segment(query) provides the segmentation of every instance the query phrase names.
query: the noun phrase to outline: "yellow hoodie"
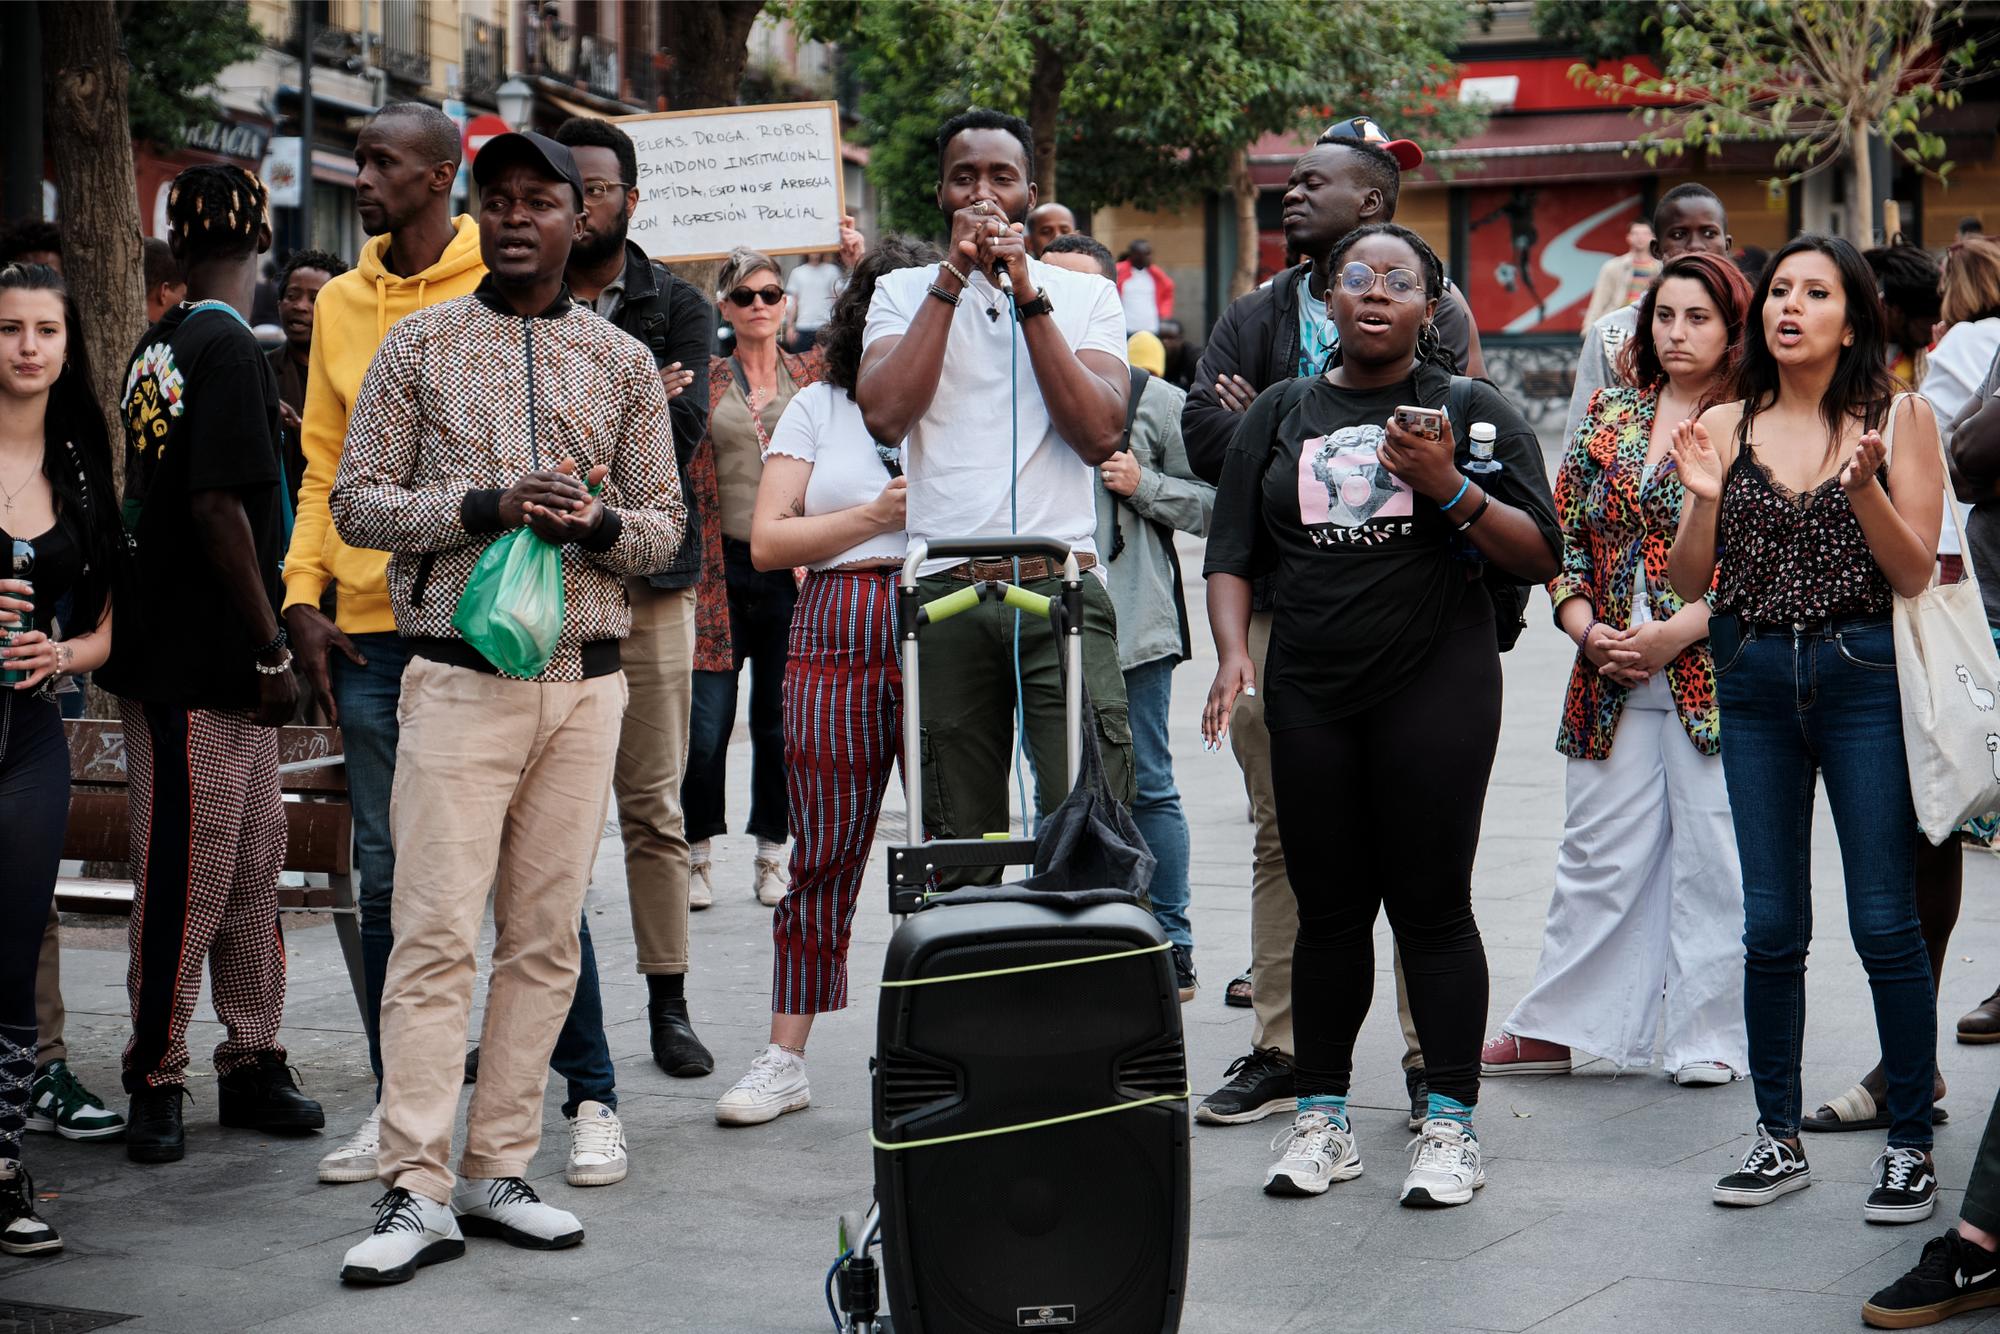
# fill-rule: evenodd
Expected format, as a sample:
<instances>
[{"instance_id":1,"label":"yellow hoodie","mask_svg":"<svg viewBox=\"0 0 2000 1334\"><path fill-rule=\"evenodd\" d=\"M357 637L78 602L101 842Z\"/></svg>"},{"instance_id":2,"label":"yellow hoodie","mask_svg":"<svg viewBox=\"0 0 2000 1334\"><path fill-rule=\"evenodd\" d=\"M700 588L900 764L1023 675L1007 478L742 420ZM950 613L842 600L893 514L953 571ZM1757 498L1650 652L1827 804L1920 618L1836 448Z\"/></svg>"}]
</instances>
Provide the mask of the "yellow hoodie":
<instances>
[{"instance_id":1,"label":"yellow hoodie","mask_svg":"<svg viewBox=\"0 0 2000 1334\"><path fill-rule=\"evenodd\" d=\"M335 620L349 634L396 631L387 584L388 553L350 547L341 540L330 519L328 498L340 461L351 409L367 370L391 325L414 311L474 292L485 275L476 220L463 214L454 220L455 234L440 259L429 268L407 278L389 272L384 264L390 236L376 236L365 245L356 268L329 281L317 296L302 432L306 471L299 493L295 526L284 569L285 605L319 605L329 583L337 588Z\"/></svg>"}]
</instances>

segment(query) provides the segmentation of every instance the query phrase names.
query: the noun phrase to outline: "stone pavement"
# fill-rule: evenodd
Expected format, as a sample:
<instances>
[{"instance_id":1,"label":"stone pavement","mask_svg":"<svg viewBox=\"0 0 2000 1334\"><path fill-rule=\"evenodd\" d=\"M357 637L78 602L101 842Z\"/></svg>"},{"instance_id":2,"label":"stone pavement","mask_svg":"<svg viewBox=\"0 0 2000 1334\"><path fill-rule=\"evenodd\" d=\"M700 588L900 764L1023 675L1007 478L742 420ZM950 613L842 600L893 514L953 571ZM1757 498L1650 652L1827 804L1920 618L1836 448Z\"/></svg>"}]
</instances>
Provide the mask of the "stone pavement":
<instances>
[{"instance_id":1,"label":"stone pavement","mask_svg":"<svg viewBox=\"0 0 2000 1334\"><path fill-rule=\"evenodd\" d=\"M335 1279L340 1256L370 1223L375 1186L320 1187L313 1164L371 1105L364 1045L331 928L293 929L286 1039L308 1090L327 1105L328 1136L292 1142L217 1129L207 1055L220 1029L198 1025L187 1161L148 1169L126 1163L121 1148L29 1137L29 1166L70 1246L59 1259L0 1259L0 1330L10 1300L134 1314L126 1330L315 1334L356 1329L826 1331L821 1287L840 1211L865 1207L871 1184L867 1059L872 1048L872 996L859 986L854 1010L823 1022L813 1041L814 1107L761 1128L721 1130L710 1107L765 1040L770 916L751 899L748 839L722 842L716 907L695 916L691 1009L720 1066L707 1080L673 1081L651 1067L615 838L603 844L590 906L634 1164L619 1186L579 1191L562 1183L565 1132L553 1089L535 1184L585 1221L590 1239L578 1250L543 1255L475 1241L467 1257L394 1290L344 1291ZM1368 1174L1315 1201L1269 1200L1258 1190L1278 1121L1195 1131L1187 1331L1690 1330L1826 1331L1859 1328L1860 1301L1913 1263L1924 1240L1951 1222L2000 1073L2000 1049L1955 1045L1949 1025L2000 981L2000 865L1980 853L1967 857L1966 900L1942 988L1940 1059L1952 1090L1937 1149L1944 1183L1937 1222L1906 1228L1867 1226L1859 1213L1879 1139L1864 1134L1811 1140L1816 1186L1764 1210L1728 1211L1710 1204L1707 1187L1742 1154L1755 1119L1749 1086L1677 1090L1657 1071L1489 1081L1479 1117L1491 1184L1467 1208L1413 1212L1395 1205L1407 1141L1386 927L1378 938L1377 1000L1356 1055L1355 1120ZM1524 989L1535 965L1561 813L1562 762L1550 746L1569 652L1538 597L1523 644L1506 658L1507 715L1477 873L1477 902L1493 975L1489 1033ZM1195 723L1214 661L1199 627L1200 658L1181 669L1174 709L1179 768L1194 830L1194 924L1205 989L1184 1010L1197 1095L1249 1046L1249 1013L1222 1005L1222 986L1246 961L1248 824L1234 761L1200 750ZM1835 846L1823 802L1816 836L1817 922L1804 1086L1813 1103L1839 1091L1875 1060L1876 1044L1864 977L1846 936ZM75 1063L93 1088L111 1093L125 1031L122 934L76 932L63 960ZM876 976L889 928L878 858L859 913L853 955L857 980ZM745 814L748 753L732 752L731 812ZM1199 618L1199 554L1190 543L1183 557ZM887 834L900 826L900 795L892 795Z\"/></svg>"}]
</instances>

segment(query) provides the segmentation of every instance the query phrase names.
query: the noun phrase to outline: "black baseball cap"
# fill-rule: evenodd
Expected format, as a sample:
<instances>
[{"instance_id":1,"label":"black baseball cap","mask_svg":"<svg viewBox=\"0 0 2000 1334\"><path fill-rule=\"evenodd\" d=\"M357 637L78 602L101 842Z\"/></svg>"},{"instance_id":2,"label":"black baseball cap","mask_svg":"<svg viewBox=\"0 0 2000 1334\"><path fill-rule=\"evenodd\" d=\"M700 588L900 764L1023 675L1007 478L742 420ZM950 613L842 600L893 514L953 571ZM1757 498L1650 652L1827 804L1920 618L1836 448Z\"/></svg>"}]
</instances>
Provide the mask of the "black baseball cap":
<instances>
[{"instance_id":1,"label":"black baseball cap","mask_svg":"<svg viewBox=\"0 0 2000 1334\"><path fill-rule=\"evenodd\" d=\"M1330 125L1320 135L1317 142L1323 144L1343 139L1354 139L1374 144L1389 152L1396 160L1401 170L1407 172L1419 167L1424 159L1423 150L1413 141L1406 139L1390 139L1386 132L1369 116L1356 116Z\"/></svg>"},{"instance_id":2,"label":"black baseball cap","mask_svg":"<svg viewBox=\"0 0 2000 1334\"><path fill-rule=\"evenodd\" d=\"M473 178L483 188L505 166L525 161L568 183L574 191L579 211L584 208L584 183L570 148L547 136L531 131L507 133L493 138L480 147L474 161Z\"/></svg>"}]
</instances>

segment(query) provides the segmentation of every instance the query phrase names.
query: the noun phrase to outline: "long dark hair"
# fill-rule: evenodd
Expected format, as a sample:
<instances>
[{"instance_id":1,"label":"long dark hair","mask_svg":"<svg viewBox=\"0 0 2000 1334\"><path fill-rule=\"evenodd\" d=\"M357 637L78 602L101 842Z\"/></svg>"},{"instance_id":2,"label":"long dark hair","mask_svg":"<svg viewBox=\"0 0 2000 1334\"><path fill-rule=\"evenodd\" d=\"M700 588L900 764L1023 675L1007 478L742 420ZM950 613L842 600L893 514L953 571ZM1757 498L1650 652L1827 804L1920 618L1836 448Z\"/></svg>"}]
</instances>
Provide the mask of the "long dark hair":
<instances>
[{"instance_id":1,"label":"long dark hair","mask_svg":"<svg viewBox=\"0 0 2000 1334\"><path fill-rule=\"evenodd\" d=\"M104 417L94 396L88 353L78 309L59 272L45 265L13 264L0 269L0 291L44 291L57 295L63 303L66 339L66 365L52 385L45 405L43 471L50 484L60 518L67 519L83 539L84 574L73 591L69 630L90 631L98 625L108 605L112 583L125 548L111 474L109 446Z\"/></svg>"},{"instance_id":2,"label":"long dark hair","mask_svg":"<svg viewBox=\"0 0 2000 1334\"><path fill-rule=\"evenodd\" d=\"M1659 292L1667 279L1689 278L1702 286L1714 304L1727 329L1727 345L1710 394L1698 407L1702 409L1732 397L1734 380L1741 360L1746 318L1752 297L1752 285L1730 257L1691 251L1666 262L1640 302L1635 332L1618 354L1617 369L1633 386L1650 389L1668 378L1659 358L1652 327Z\"/></svg>"},{"instance_id":3,"label":"long dark hair","mask_svg":"<svg viewBox=\"0 0 2000 1334\"><path fill-rule=\"evenodd\" d=\"M1846 318L1854 336L1852 344L1842 348L1820 408L1829 436L1826 458L1834 456L1847 421L1859 419L1865 430L1876 428L1898 388L1886 365L1887 319L1869 266L1850 241L1810 232L1796 238L1773 255L1761 278L1746 318L1737 392L1744 405L1737 433L1738 447L1749 439L1755 414L1776 401L1780 383L1778 366L1765 337L1763 311L1778 270L1790 256L1809 251L1827 255L1837 267L1846 301Z\"/></svg>"},{"instance_id":4,"label":"long dark hair","mask_svg":"<svg viewBox=\"0 0 2000 1334\"><path fill-rule=\"evenodd\" d=\"M869 306L878 280L890 271L936 263L943 253L933 242L893 232L877 239L851 273L819 334L818 345L823 350L826 378L852 400L863 348L863 339Z\"/></svg>"},{"instance_id":5,"label":"long dark hair","mask_svg":"<svg viewBox=\"0 0 2000 1334\"><path fill-rule=\"evenodd\" d=\"M1373 236L1390 236L1407 244L1418 257L1423 276L1426 300L1435 302L1444 298L1444 269L1439 257L1417 233L1394 223L1375 223L1361 226L1344 235L1332 249L1328 263L1329 297L1339 263L1356 244ZM1440 367L1451 374L1457 374L1458 366L1451 352L1443 346L1432 321L1427 320L1419 329L1415 352L1418 361ZM1337 363L1340 349L1335 346L1332 362Z\"/></svg>"}]
</instances>

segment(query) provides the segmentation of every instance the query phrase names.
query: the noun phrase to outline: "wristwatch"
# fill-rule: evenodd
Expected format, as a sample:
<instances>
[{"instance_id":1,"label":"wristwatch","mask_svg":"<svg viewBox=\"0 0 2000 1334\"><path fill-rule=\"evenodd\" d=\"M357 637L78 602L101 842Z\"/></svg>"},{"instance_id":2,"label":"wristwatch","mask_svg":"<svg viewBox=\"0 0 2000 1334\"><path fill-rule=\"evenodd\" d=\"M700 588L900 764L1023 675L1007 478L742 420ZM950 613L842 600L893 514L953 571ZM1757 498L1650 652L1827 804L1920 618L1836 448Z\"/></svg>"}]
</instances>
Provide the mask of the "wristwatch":
<instances>
[{"instance_id":1,"label":"wristwatch","mask_svg":"<svg viewBox=\"0 0 2000 1334\"><path fill-rule=\"evenodd\" d=\"M1054 308L1048 291L1042 290L1034 301L1022 303L1017 298L1015 307L1017 319L1024 321L1032 317L1051 314Z\"/></svg>"}]
</instances>

